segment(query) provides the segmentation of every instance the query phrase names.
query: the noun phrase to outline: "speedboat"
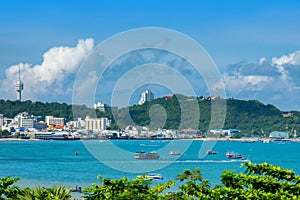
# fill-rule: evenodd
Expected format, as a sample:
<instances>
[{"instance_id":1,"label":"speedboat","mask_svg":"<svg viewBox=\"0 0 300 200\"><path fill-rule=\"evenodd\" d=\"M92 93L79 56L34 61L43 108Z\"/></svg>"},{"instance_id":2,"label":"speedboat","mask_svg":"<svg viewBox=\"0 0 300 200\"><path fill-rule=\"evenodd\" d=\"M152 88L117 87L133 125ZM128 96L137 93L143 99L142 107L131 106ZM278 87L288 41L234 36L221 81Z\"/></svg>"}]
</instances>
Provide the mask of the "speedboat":
<instances>
[{"instance_id":1,"label":"speedboat","mask_svg":"<svg viewBox=\"0 0 300 200\"><path fill-rule=\"evenodd\" d=\"M143 178L151 180L162 180L163 178L164 177L160 174L147 174L143 175L136 176L139 178Z\"/></svg>"},{"instance_id":2,"label":"speedboat","mask_svg":"<svg viewBox=\"0 0 300 200\"><path fill-rule=\"evenodd\" d=\"M208 149L207 154L218 154L218 152L209 150Z\"/></svg>"},{"instance_id":3,"label":"speedboat","mask_svg":"<svg viewBox=\"0 0 300 200\"><path fill-rule=\"evenodd\" d=\"M173 155L181 155L181 153L179 152L174 151L170 151L170 153L168 154Z\"/></svg>"}]
</instances>

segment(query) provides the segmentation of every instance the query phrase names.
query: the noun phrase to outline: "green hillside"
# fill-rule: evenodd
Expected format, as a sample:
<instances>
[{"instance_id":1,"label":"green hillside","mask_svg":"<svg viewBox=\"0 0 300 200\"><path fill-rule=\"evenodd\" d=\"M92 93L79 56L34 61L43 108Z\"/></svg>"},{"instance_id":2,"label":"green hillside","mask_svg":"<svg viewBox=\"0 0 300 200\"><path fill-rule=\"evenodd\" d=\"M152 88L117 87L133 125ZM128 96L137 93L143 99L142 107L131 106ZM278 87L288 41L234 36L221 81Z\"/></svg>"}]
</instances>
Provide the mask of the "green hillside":
<instances>
[{"instance_id":1,"label":"green hillside","mask_svg":"<svg viewBox=\"0 0 300 200\"><path fill-rule=\"evenodd\" d=\"M291 111L292 116L284 118L281 114L286 113L281 111L273 105L267 105L255 100L245 100L227 99L226 102L226 117L224 127L211 127L214 128L235 128L241 131L242 136L263 136L273 131L285 131L287 128L291 133L295 129L300 130L300 113L297 111ZM181 112L181 108L191 105L191 97L187 97L180 95L176 95L170 100L163 98L156 99L143 105L135 105L130 107L129 110L133 121L137 124L143 126L151 126L149 114L149 111L153 106L158 104L162 106L167 114L167 119L163 127L159 128L173 129L190 128L197 128L189 126L189 124L195 124L193 116L197 116L198 111L195 110L191 107L189 118L185 119L184 123L180 125L181 118L180 114ZM211 117L211 104L213 100L196 98L199 105L200 116L198 128L203 132L207 132ZM128 119L122 119L123 114L127 108L119 111L120 120L118 119L119 126L124 127L129 123ZM165 118L157 114L157 122ZM176 97L180 96L181 101L181 105ZM218 100L221 101L225 101L225 100Z\"/></svg>"},{"instance_id":2,"label":"green hillside","mask_svg":"<svg viewBox=\"0 0 300 200\"><path fill-rule=\"evenodd\" d=\"M208 129L211 119L211 106L216 100L211 100L206 98L194 97L188 97L181 95L174 95L172 99L159 98L141 105L135 105L117 110L113 116L111 112L103 113L94 110L83 105L78 105L74 106L63 103L48 103L25 101L24 102L5 100L0 100L0 113L7 117L12 118L21 111L25 111L33 115L42 116L43 118L47 115L52 115L58 117L63 117L69 120L73 120L73 116L72 107L77 110L75 118L80 117L84 118L87 115L101 117L107 117L112 119L112 128L114 129L118 127L123 128L134 123L141 126L147 126L153 129L161 128L168 129L180 129L189 128L198 129L205 133ZM242 135L247 136L263 136L273 131L283 131L287 129L292 133L295 128L298 132L300 129L300 112L291 110L292 116L288 117L282 117L283 112L272 105L267 105L255 100L238 100L234 99L218 100L219 101L226 104L226 117L224 127L219 127L219 124L222 124L222 119L217 117L213 120L217 123L212 123L211 128L235 128L240 130ZM181 115L183 110L186 115ZM127 116L128 111L131 117ZM196 110L194 106L198 107Z\"/></svg>"}]
</instances>

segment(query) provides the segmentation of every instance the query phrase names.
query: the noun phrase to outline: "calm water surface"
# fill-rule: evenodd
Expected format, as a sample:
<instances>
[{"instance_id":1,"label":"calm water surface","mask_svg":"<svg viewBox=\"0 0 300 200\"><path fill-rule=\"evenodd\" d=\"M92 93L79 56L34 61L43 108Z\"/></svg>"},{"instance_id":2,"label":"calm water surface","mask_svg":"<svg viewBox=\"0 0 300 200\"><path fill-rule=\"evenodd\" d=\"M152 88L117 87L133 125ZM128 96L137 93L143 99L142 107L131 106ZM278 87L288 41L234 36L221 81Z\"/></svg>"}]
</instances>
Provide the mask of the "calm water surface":
<instances>
[{"instance_id":1,"label":"calm water surface","mask_svg":"<svg viewBox=\"0 0 300 200\"><path fill-rule=\"evenodd\" d=\"M238 172L245 170L239 167L243 161L228 160L225 155L226 152L231 151L237 152L242 154L254 163L266 162L288 168L293 169L296 173L300 173L300 143L271 143L265 144L260 142L250 143L223 141L218 141L212 150L219 153L216 155L208 155L203 158L199 159L199 149L204 141L193 141L186 152L184 152L173 161L169 154L160 154L161 157L156 161L135 161L134 156L126 157L119 153L120 149L133 154L138 151L159 151L173 142L171 141L128 141L124 140L110 141L71 141L23 141L0 141L0 177L9 175L13 177L19 177L22 179L17 184L21 186L50 186L58 184L63 184L72 187L78 185L84 188L97 180L96 176L100 174L104 177L117 178L125 176L131 178L133 178L142 173L131 173L117 170L105 165L92 155L86 146L97 146L97 150L104 152L106 157L111 159L107 163L111 162L116 166L122 166L134 168L137 162L142 162L145 167L159 163L163 163L166 167L154 171L153 173L159 173L163 175L165 181L170 179L174 180L177 174L181 173L185 169L191 169L200 168L204 178L209 180L213 184L220 183L220 175L226 169L234 170ZM176 141L175 146L180 150L185 141ZM107 149L104 145L111 142L119 151L115 148ZM74 155L74 152L79 152L79 155ZM141 167L140 171L144 170Z\"/></svg>"}]
</instances>

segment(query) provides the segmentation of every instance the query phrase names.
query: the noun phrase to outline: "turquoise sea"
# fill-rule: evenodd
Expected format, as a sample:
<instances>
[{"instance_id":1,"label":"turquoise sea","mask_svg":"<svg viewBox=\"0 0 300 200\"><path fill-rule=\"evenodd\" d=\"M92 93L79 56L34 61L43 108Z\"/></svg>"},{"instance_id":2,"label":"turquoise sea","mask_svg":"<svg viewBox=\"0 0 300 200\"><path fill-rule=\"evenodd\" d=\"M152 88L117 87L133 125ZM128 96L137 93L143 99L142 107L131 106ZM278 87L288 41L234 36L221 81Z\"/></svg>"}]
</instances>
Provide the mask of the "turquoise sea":
<instances>
[{"instance_id":1,"label":"turquoise sea","mask_svg":"<svg viewBox=\"0 0 300 200\"><path fill-rule=\"evenodd\" d=\"M19 141L0 141L0 177L9 176L22 178L17 185L24 186L42 186L49 187L53 185L62 184L72 187L78 186L85 187L97 181L97 175L101 174L104 177L113 178L126 177L133 178L141 174L154 170L153 173L158 173L163 175L165 181L170 179L174 180L177 174L181 173L185 169L191 169L200 168L204 178L210 180L211 184L215 184L220 183L220 175L226 169L234 170L238 172L245 170L239 166L245 161L238 160L230 160L226 158L225 153L229 151L237 152L242 154L248 159L255 163L267 162L273 164L292 169L297 173L300 173L300 143L285 142L271 143L266 144L261 142L249 143L225 141L217 141L213 147L213 143L205 143L219 153L215 155L207 155L204 157L199 158L199 151L204 142L199 140L189 141L180 140L172 141L153 140L155 141L144 140L84 141L33 141L29 140ZM140 151L158 151L160 158L154 161L142 160L134 160L134 153ZM175 157L168 154L170 148L177 151L181 151L183 155ZM79 152L79 155L75 155L74 152ZM187 148L185 152L183 148Z\"/></svg>"}]
</instances>

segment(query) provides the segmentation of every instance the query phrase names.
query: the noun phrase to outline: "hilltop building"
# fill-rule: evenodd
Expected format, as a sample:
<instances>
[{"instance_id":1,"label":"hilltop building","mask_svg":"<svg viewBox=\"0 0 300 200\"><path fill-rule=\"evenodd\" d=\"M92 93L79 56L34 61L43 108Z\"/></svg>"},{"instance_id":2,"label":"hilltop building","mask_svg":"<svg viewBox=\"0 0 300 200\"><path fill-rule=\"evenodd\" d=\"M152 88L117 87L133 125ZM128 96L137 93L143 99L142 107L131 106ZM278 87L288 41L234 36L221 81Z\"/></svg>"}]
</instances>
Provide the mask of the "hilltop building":
<instances>
[{"instance_id":1,"label":"hilltop building","mask_svg":"<svg viewBox=\"0 0 300 200\"><path fill-rule=\"evenodd\" d=\"M146 89L146 90L142 92L140 102L139 100L139 105L141 105L148 101L152 101L154 98L154 94L148 89Z\"/></svg>"},{"instance_id":2,"label":"hilltop building","mask_svg":"<svg viewBox=\"0 0 300 200\"><path fill-rule=\"evenodd\" d=\"M98 109L100 112L104 112L110 109L110 106L102 102L96 102L98 103L94 104L94 109Z\"/></svg>"}]
</instances>

